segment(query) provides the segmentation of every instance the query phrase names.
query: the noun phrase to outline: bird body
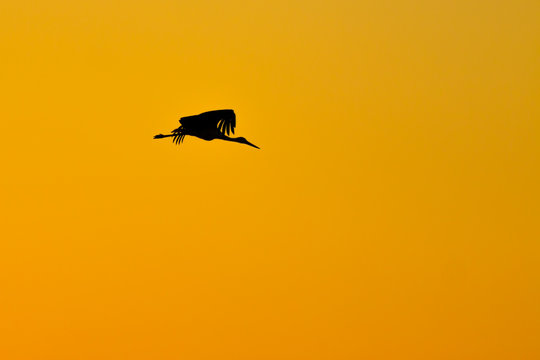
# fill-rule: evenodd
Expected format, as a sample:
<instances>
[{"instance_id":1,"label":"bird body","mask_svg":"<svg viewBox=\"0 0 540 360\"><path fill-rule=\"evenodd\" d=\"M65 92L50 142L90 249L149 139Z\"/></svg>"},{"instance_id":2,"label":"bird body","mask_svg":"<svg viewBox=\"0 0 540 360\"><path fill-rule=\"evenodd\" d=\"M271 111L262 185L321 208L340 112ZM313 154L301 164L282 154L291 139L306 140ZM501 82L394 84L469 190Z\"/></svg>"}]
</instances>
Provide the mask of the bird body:
<instances>
[{"instance_id":1,"label":"bird body","mask_svg":"<svg viewBox=\"0 0 540 360\"><path fill-rule=\"evenodd\" d=\"M173 137L173 142L177 144L181 143L186 135L194 136L207 141L218 139L241 143L257 148L257 146L249 142L244 137L230 137L228 136L232 131L233 135L236 124L236 116L233 110L229 109L223 110L215 110L202 113L197 115L182 117L179 121L181 126L173 130L171 134L164 135L160 134L154 136L155 139L167 137Z\"/></svg>"}]
</instances>

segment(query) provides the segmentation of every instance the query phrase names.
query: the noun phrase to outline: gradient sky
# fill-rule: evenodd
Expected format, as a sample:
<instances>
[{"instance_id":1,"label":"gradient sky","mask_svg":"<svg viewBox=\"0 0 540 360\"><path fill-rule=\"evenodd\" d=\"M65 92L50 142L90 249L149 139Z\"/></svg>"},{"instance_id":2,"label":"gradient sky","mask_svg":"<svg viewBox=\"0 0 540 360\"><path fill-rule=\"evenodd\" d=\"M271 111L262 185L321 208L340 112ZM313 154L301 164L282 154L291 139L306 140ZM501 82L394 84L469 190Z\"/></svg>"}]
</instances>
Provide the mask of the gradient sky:
<instances>
[{"instance_id":1,"label":"gradient sky","mask_svg":"<svg viewBox=\"0 0 540 360\"><path fill-rule=\"evenodd\" d=\"M357 359L540 359L540 45L540 4L539 0L335 1L130 1L4 0L0 5L1 151L0 358L13 360L224 359L344 360ZM151 137L178 127L177 118L223 107L236 109L238 134L261 147L261 151L235 143L187 138L180 147Z\"/></svg>"}]
</instances>

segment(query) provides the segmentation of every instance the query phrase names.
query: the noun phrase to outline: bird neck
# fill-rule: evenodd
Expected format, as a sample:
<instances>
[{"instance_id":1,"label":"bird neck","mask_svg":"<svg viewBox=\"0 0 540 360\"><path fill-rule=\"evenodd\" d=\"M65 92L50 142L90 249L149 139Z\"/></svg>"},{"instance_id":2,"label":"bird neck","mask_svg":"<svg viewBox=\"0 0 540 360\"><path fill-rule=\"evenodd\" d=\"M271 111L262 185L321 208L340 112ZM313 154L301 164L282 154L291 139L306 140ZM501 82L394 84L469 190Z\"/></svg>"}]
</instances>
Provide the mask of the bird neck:
<instances>
[{"instance_id":1,"label":"bird neck","mask_svg":"<svg viewBox=\"0 0 540 360\"><path fill-rule=\"evenodd\" d=\"M235 142L248 145L256 148L258 149L260 148L251 143L244 138L242 137L235 138L226 136L226 135L221 134L219 137L219 139Z\"/></svg>"},{"instance_id":2,"label":"bird neck","mask_svg":"<svg viewBox=\"0 0 540 360\"><path fill-rule=\"evenodd\" d=\"M222 134L221 134L219 138L223 140L235 142L239 142L240 143L242 142L241 138L235 137L230 137L226 135Z\"/></svg>"}]
</instances>

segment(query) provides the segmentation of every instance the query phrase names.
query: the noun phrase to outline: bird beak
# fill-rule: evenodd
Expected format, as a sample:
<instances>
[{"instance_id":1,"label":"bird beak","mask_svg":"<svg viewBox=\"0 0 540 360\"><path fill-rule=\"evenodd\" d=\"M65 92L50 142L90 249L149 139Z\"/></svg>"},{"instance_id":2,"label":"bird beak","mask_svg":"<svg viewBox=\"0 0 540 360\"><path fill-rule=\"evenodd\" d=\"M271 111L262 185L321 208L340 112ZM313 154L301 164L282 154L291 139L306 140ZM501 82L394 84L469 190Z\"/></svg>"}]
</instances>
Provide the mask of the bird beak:
<instances>
[{"instance_id":1,"label":"bird beak","mask_svg":"<svg viewBox=\"0 0 540 360\"><path fill-rule=\"evenodd\" d=\"M261 149L259 147L253 144L246 140L246 144L256 148L259 149Z\"/></svg>"}]
</instances>

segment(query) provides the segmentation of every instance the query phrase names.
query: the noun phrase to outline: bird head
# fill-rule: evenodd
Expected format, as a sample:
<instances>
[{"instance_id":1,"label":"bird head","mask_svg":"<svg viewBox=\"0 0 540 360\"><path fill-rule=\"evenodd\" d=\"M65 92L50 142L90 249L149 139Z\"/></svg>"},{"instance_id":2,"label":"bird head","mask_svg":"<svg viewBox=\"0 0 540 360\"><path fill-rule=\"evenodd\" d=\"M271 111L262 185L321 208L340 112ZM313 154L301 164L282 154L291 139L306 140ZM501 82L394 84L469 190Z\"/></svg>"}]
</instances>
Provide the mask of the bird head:
<instances>
[{"instance_id":1,"label":"bird head","mask_svg":"<svg viewBox=\"0 0 540 360\"><path fill-rule=\"evenodd\" d=\"M243 137L239 137L235 139L240 143L241 143L254 147L258 149L260 149L259 147L253 144L248 141Z\"/></svg>"}]
</instances>

